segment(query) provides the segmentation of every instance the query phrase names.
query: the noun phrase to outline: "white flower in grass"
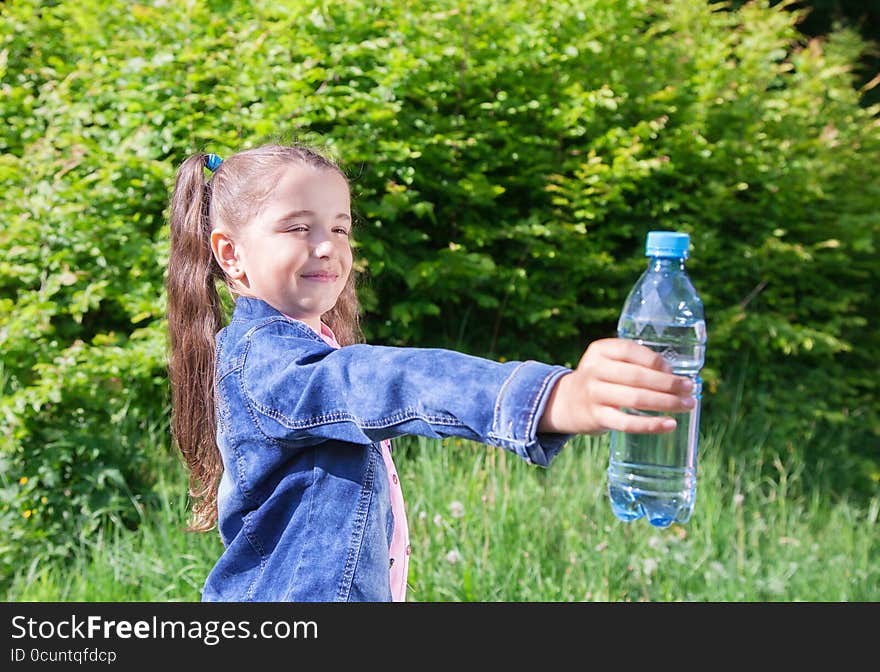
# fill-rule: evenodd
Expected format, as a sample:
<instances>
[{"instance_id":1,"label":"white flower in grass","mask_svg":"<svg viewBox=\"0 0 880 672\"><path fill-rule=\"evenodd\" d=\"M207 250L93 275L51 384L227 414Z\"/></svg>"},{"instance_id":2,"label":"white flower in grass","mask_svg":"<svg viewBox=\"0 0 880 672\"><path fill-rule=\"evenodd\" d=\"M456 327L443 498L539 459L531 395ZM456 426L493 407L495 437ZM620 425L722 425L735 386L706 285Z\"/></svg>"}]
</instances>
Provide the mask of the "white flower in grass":
<instances>
[{"instance_id":1,"label":"white flower in grass","mask_svg":"<svg viewBox=\"0 0 880 672\"><path fill-rule=\"evenodd\" d=\"M436 514L433 519L433 523L438 526L441 526L443 523L443 519L441 515L440 514Z\"/></svg>"},{"instance_id":2,"label":"white flower in grass","mask_svg":"<svg viewBox=\"0 0 880 672\"><path fill-rule=\"evenodd\" d=\"M728 579L729 575L724 565L717 561L711 561L708 565L710 572L706 572L707 580L711 580L717 578Z\"/></svg>"},{"instance_id":3,"label":"white flower in grass","mask_svg":"<svg viewBox=\"0 0 880 672\"><path fill-rule=\"evenodd\" d=\"M446 561L451 564L455 564L461 561L462 557L460 553L457 549L453 549L447 553L445 557Z\"/></svg>"},{"instance_id":4,"label":"white flower in grass","mask_svg":"<svg viewBox=\"0 0 880 672\"><path fill-rule=\"evenodd\" d=\"M643 563L643 572L645 577L649 577L657 568L659 564L657 560L653 558L646 558Z\"/></svg>"},{"instance_id":5,"label":"white flower in grass","mask_svg":"<svg viewBox=\"0 0 880 672\"><path fill-rule=\"evenodd\" d=\"M673 537L668 538L654 535L648 539L648 546L656 551L665 554L669 553L668 541L675 538Z\"/></svg>"},{"instance_id":6,"label":"white flower in grass","mask_svg":"<svg viewBox=\"0 0 880 672\"><path fill-rule=\"evenodd\" d=\"M464 516L465 510L464 506L462 502L456 500L450 503L450 513L453 518L460 518Z\"/></svg>"},{"instance_id":7,"label":"white flower in grass","mask_svg":"<svg viewBox=\"0 0 880 672\"><path fill-rule=\"evenodd\" d=\"M769 578L766 582L766 589L770 592L776 595L782 595L786 589L786 581L781 577L775 576Z\"/></svg>"}]
</instances>

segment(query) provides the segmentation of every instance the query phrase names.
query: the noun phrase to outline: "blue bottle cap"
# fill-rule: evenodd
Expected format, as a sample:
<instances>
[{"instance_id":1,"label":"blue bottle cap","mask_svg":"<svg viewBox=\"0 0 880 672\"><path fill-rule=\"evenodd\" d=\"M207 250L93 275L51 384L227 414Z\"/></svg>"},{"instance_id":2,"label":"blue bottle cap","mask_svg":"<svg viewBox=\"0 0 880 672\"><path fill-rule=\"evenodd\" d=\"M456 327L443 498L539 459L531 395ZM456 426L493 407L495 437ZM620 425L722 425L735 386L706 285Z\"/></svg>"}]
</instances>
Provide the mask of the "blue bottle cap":
<instances>
[{"instance_id":1,"label":"blue bottle cap","mask_svg":"<svg viewBox=\"0 0 880 672\"><path fill-rule=\"evenodd\" d=\"M646 251L645 256L652 257L677 258L688 258L689 236L687 233L668 231L650 231L647 236L646 243Z\"/></svg>"}]
</instances>

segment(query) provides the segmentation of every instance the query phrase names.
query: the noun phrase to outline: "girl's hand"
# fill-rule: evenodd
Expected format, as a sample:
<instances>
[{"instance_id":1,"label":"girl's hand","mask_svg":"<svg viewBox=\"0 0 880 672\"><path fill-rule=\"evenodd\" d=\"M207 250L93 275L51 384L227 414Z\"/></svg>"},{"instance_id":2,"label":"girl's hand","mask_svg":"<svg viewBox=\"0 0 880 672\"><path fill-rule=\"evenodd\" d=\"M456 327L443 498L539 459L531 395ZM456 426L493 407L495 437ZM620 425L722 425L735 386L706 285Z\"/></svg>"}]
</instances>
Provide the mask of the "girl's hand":
<instances>
[{"instance_id":1,"label":"girl's hand","mask_svg":"<svg viewBox=\"0 0 880 672\"><path fill-rule=\"evenodd\" d=\"M593 434L614 430L630 433L660 433L672 431L675 427L675 420L665 416L644 416L625 413L620 408L626 408L673 413L682 413L691 410L695 404L692 381L686 377L673 374L670 366L663 357L647 347L625 339L611 338L594 341L588 347L574 371L561 377L551 392L537 431L571 434Z\"/></svg>"}]
</instances>

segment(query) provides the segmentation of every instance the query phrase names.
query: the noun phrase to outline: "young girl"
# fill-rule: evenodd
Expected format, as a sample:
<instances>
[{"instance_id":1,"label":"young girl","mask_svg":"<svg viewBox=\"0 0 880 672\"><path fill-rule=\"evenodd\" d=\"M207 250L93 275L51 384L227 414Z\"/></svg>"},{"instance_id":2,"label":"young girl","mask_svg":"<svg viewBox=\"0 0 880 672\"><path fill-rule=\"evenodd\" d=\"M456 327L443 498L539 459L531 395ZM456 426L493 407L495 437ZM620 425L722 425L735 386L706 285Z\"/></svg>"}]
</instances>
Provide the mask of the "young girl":
<instances>
[{"instance_id":1,"label":"young girl","mask_svg":"<svg viewBox=\"0 0 880 672\"><path fill-rule=\"evenodd\" d=\"M179 167L171 204L171 251L167 278L173 435L189 467L194 519L191 529L205 531L217 524L225 550L204 583L203 601L404 601L409 550L405 510L388 440L406 433L435 437L457 436L510 450L531 463L547 466L572 434L618 430L643 433L669 432L676 424L668 416L624 414L621 406L674 413L693 406L689 379L673 375L664 359L647 348L618 338L592 342L574 370L533 361L501 363L448 350L374 346L361 343L351 244L352 224L348 181L337 165L308 147L268 145L238 153L225 159L199 152ZM224 327L215 279L225 281L236 301L231 321Z\"/></svg>"}]
</instances>

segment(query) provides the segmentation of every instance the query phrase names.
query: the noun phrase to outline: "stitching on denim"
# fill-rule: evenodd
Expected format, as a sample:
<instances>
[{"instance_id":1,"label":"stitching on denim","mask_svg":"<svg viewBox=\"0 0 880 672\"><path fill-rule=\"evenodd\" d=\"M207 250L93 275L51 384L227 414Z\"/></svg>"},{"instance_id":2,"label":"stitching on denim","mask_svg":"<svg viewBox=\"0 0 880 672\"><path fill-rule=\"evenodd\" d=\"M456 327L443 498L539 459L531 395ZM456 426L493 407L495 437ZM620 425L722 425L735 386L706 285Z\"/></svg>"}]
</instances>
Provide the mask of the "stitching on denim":
<instances>
[{"instance_id":1,"label":"stitching on denim","mask_svg":"<svg viewBox=\"0 0 880 672\"><path fill-rule=\"evenodd\" d=\"M259 330L276 323L282 323L294 329L299 333L322 344L326 343L312 329L295 321L293 321L282 315L267 318L247 331L243 336L243 340L248 341L252 338L254 333Z\"/></svg>"},{"instance_id":2,"label":"stitching on denim","mask_svg":"<svg viewBox=\"0 0 880 672\"><path fill-rule=\"evenodd\" d=\"M367 449L367 469L354 517L352 537L337 594L337 601L349 601L354 576L362 548L367 518L372 498L377 456L371 445Z\"/></svg>"},{"instance_id":3,"label":"stitching on denim","mask_svg":"<svg viewBox=\"0 0 880 672\"><path fill-rule=\"evenodd\" d=\"M250 342L245 342L243 351L239 353L233 362L226 364L229 368L221 373L220 374L219 357L219 353L218 356L217 374L216 377L218 382L233 373L240 371L244 365L244 351L248 346Z\"/></svg>"},{"instance_id":4,"label":"stitching on denim","mask_svg":"<svg viewBox=\"0 0 880 672\"><path fill-rule=\"evenodd\" d=\"M229 446L232 456L235 461L237 470L236 478L236 482L241 493L250 503L255 504L256 500L253 493L246 483L244 476L244 455L239 449L238 442L232 441ZM231 424L231 410L228 410L228 403L222 405L227 407L227 421ZM256 424L255 419L248 411L252 421L259 431L259 426ZM218 420L222 426L224 420L218 412ZM231 370L230 373L241 370L237 368ZM240 377L239 378L239 388L242 388ZM218 388L217 394L221 397L221 393ZM217 403L217 409L219 410L221 405Z\"/></svg>"},{"instance_id":5,"label":"stitching on denim","mask_svg":"<svg viewBox=\"0 0 880 672\"><path fill-rule=\"evenodd\" d=\"M245 594L245 600L252 600L255 592L256 586L266 567L266 553L252 529L250 523L250 517L253 511L242 517L242 522L245 536L249 543L259 555L260 559L260 566L259 570L251 582Z\"/></svg>"},{"instance_id":6,"label":"stitching on denim","mask_svg":"<svg viewBox=\"0 0 880 672\"><path fill-rule=\"evenodd\" d=\"M510 382L525 364L525 362L521 362L507 378L502 385L497 397L493 417L492 434L497 434L497 430L499 429L499 416L503 397Z\"/></svg>"},{"instance_id":7,"label":"stitching on denim","mask_svg":"<svg viewBox=\"0 0 880 672\"><path fill-rule=\"evenodd\" d=\"M257 331L276 322L288 321L282 316L281 315L261 319L259 322L246 331L242 338L246 342L250 340L253 334Z\"/></svg>"},{"instance_id":8,"label":"stitching on denim","mask_svg":"<svg viewBox=\"0 0 880 672\"><path fill-rule=\"evenodd\" d=\"M240 450L237 442L230 442L230 448L237 467L237 473L236 482L243 496L252 503L254 503L255 499L244 481L244 467L244 456Z\"/></svg>"},{"instance_id":9,"label":"stitching on denim","mask_svg":"<svg viewBox=\"0 0 880 672\"><path fill-rule=\"evenodd\" d=\"M315 473L317 466L317 449L311 449L312 463L309 482L305 488L304 492L308 499L307 505L306 526L306 531L310 530L312 526L314 507L314 487L316 479ZM303 564L303 555L307 544L301 544L298 556L291 575L296 577L300 570ZM290 594L293 590L292 586L288 591L286 601L290 601Z\"/></svg>"},{"instance_id":10,"label":"stitching on denim","mask_svg":"<svg viewBox=\"0 0 880 672\"><path fill-rule=\"evenodd\" d=\"M238 479L239 487L243 495L253 502L254 500L251 492L244 479L244 458L243 454L236 445L234 449L235 450L236 460L238 471ZM259 427L256 423L254 418L246 404L245 409L252 421L259 431ZM243 376L239 376L238 379L240 391L243 392ZM249 346L246 342L245 349Z\"/></svg>"},{"instance_id":11,"label":"stitching on denim","mask_svg":"<svg viewBox=\"0 0 880 672\"><path fill-rule=\"evenodd\" d=\"M537 393L534 398L533 405L527 420L525 437L526 445L528 445L528 440L532 433L532 426L539 402L552 377L558 372L554 369L545 377Z\"/></svg>"},{"instance_id":12,"label":"stitching on denim","mask_svg":"<svg viewBox=\"0 0 880 672\"><path fill-rule=\"evenodd\" d=\"M219 372L221 367L220 365L222 361L223 347L225 339L225 330L220 330L215 336L215 381L220 379Z\"/></svg>"},{"instance_id":13,"label":"stitching on denim","mask_svg":"<svg viewBox=\"0 0 880 672\"><path fill-rule=\"evenodd\" d=\"M517 448L523 445L522 441L513 440L496 434L494 432L490 432L487 436L493 443L499 447L506 448L514 451L515 453Z\"/></svg>"},{"instance_id":14,"label":"stitching on denim","mask_svg":"<svg viewBox=\"0 0 880 672\"><path fill-rule=\"evenodd\" d=\"M236 460L238 467L238 483L243 495L254 504L259 505L259 503L253 492L244 479L244 455L236 447L235 451L237 459ZM280 448L281 444L277 440L263 432L261 427L249 404L244 404L247 413L253 425L256 429L267 441ZM246 393L242 374L238 378L240 392L244 398L248 398ZM249 343L245 343L245 352L249 347ZM243 369L240 370L243 375Z\"/></svg>"},{"instance_id":15,"label":"stitching on denim","mask_svg":"<svg viewBox=\"0 0 880 672\"><path fill-rule=\"evenodd\" d=\"M346 411L334 411L311 416L302 420L293 420L283 413L274 408L260 403L243 386L243 393L255 410L269 418L276 421L287 429L309 429L326 424L340 422L352 422L360 428L373 429L387 428L412 419L421 419L431 424L458 427L467 426L455 417L421 413L415 409L406 409L395 414L377 420L364 420Z\"/></svg>"},{"instance_id":16,"label":"stitching on denim","mask_svg":"<svg viewBox=\"0 0 880 672\"><path fill-rule=\"evenodd\" d=\"M241 368L238 362L227 371L222 374L223 375L218 375L216 379L215 384L221 383L225 378L234 373L238 372Z\"/></svg>"},{"instance_id":17,"label":"stitching on denim","mask_svg":"<svg viewBox=\"0 0 880 672\"><path fill-rule=\"evenodd\" d=\"M231 411L228 404L225 400L225 396L223 395L217 390L215 397L215 410L217 426L217 436L214 438L219 438L219 435L227 433L230 425L231 427Z\"/></svg>"}]
</instances>

